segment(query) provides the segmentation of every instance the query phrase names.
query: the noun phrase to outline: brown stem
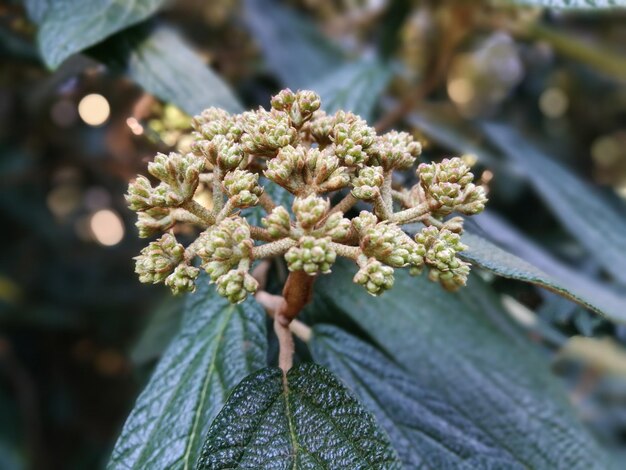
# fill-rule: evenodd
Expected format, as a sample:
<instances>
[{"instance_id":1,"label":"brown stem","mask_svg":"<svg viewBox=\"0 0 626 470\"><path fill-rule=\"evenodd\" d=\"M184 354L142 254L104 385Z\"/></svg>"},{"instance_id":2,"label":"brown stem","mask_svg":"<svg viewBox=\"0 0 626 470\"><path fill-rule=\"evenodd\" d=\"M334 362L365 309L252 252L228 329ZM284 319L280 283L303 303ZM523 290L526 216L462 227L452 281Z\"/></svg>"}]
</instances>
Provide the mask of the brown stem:
<instances>
[{"instance_id":1,"label":"brown stem","mask_svg":"<svg viewBox=\"0 0 626 470\"><path fill-rule=\"evenodd\" d=\"M215 219L214 215L203 206L195 200L191 199L183 204L181 207L210 225L215 224Z\"/></svg>"},{"instance_id":2,"label":"brown stem","mask_svg":"<svg viewBox=\"0 0 626 470\"><path fill-rule=\"evenodd\" d=\"M340 212L344 214L350 210L358 201L358 199L352 195L351 191L338 203L329 211L327 217L336 212Z\"/></svg>"},{"instance_id":3,"label":"brown stem","mask_svg":"<svg viewBox=\"0 0 626 470\"><path fill-rule=\"evenodd\" d=\"M250 228L250 232L253 239L258 240L269 242L274 240L267 230L261 227L251 225Z\"/></svg>"},{"instance_id":4,"label":"brown stem","mask_svg":"<svg viewBox=\"0 0 626 470\"><path fill-rule=\"evenodd\" d=\"M290 321L284 316L277 313L274 317L274 329L278 339L279 345L279 355L278 364L285 374L289 371L293 364L293 357L295 349L292 334L289 328Z\"/></svg>"},{"instance_id":5,"label":"brown stem","mask_svg":"<svg viewBox=\"0 0 626 470\"><path fill-rule=\"evenodd\" d=\"M301 310L312 300L313 286L316 277L309 275L303 271L294 271L289 274L283 290L283 295L285 302L277 312L277 315L283 316L289 321L296 317Z\"/></svg>"},{"instance_id":6,"label":"brown stem","mask_svg":"<svg viewBox=\"0 0 626 470\"><path fill-rule=\"evenodd\" d=\"M379 194L374 198L373 203L374 207L374 211L377 217L382 220L390 220L393 215L389 210L383 199L382 195Z\"/></svg>"},{"instance_id":7,"label":"brown stem","mask_svg":"<svg viewBox=\"0 0 626 470\"><path fill-rule=\"evenodd\" d=\"M265 210L268 214L272 212L272 211L276 206L276 205L272 198L265 192L263 192L259 198L259 202L260 204Z\"/></svg>"}]
</instances>

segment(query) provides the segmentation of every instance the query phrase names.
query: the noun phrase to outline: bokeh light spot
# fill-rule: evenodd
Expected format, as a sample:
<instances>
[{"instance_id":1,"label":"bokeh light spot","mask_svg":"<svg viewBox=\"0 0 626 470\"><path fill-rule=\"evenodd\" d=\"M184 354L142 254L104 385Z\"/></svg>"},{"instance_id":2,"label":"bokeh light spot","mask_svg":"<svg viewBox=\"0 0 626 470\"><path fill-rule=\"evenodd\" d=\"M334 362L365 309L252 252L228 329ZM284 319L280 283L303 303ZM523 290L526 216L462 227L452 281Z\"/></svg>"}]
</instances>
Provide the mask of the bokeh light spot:
<instances>
[{"instance_id":1,"label":"bokeh light spot","mask_svg":"<svg viewBox=\"0 0 626 470\"><path fill-rule=\"evenodd\" d=\"M107 246L112 246L118 244L123 238L125 230L123 222L119 216L114 211L107 209L103 209L93 214L90 221L90 227L94 237L98 243Z\"/></svg>"},{"instance_id":2,"label":"bokeh light spot","mask_svg":"<svg viewBox=\"0 0 626 470\"><path fill-rule=\"evenodd\" d=\"M86 124L93 126L99 126L106 122L110 114L110 107L108 101L102 95L96 94L89 94L82 98L78 106L78 111L81 118Z\"/></svg>"},{"instance_id":3,"label":"bokeh light spot","mask_svg":"<svg viewBox=\"0 0 626 470\"><path fill-rule=\"evenodd\" d=\"M561 117L566 113L569 106L569 100L564 91L558 88L547 88L541 95L539 101L539 106L542 113L549 118L557 118Z\"/></svg>"}]
</instances>

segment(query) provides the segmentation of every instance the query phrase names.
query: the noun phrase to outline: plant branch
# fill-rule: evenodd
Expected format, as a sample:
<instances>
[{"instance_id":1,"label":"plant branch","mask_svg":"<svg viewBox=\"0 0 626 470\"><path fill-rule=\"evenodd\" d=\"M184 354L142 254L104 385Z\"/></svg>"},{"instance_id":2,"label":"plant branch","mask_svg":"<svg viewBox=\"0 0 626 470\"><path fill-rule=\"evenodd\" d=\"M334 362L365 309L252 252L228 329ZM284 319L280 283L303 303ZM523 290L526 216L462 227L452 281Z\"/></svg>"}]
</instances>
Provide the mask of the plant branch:
<instances>
[{"instance_id":1,"label":"plant branch","mask_svg":"<svg viewBox=\"0 0 626 470\"><path fill-rule=\"evenodd\" d=\"M261 227L250 225L250 229L251 235L253 239L263 241L270 242L274 240L267 230Z\"/></svg>"},{"instance_id":2,"label":"plant branch","mask_svg":"<svg viewBox=\"0 0 626 470\"><path fill-rule=\"evenodd\" d=\"M203 206L195 200L191 199L180 206L197 217L202 220L209 225L213 225L215 222L215 216Z\"/></svg>"},{"instance_id":3,"label":"plant branch","mask_svg":"<svg viewBox=\"0 0 626 470\"><path fill-rule=\"evenodd\" d=\"M333 214L333 213L340 212L344 214L350 210L359 200L353 196L350 191L344 198L333 207L332 207L327 216L327 217Z\"/></svg>"},{"instance_id":4,"label":"plant branch","mask_svg":"<svg viewBox=\"0 0 626 470\"><path fill-rule=\"evenodd\" d=\"M277 256L281 255L287 252L289 249L297 244L296 240L290 239L283 239L276 241L272 242L262 245L254 246L252 249L252 259L259 259Z\"/></svg>"},{"instance_id":5,"label":"plant branch","mask_svg":"<svg viewBox=\"0 0 626 470\"><path fill-rule=\"evenodd\" d=\"M222 172L218 165L215 165L213 172L212 199L213 198L213 214L219 214L223 208L224 202L224 198L222 184Z\"/></svg>"},{"instance_id":6,"label":"plant branch","mask_svg":"<svg viewBox=\"0 0 626 470\"><path fill-rule=\"evenodd\" d=\"M400 224L404 224L412 222L429 213L430 209L427 203L422 203L412 208L401 211L394 214L390 220L393 222Z\"/></svg>"},{"instance_id":7,"label":"plant branch","mask_svg":"<svg viewBox=\"0 0 626 470\"><path fill-rule=\"evenodd\" d=\"M356 246L349 246L342 244L334 242L329 242L330 247L340 256L354 260L356 260L361 252L360 247Z\"/></svg>"},{"instance_id":8,"label":"plant branch","mask_svg":"<svg viewBox=\"0 0 626 470\"><path fill-rule=\"evenodd\" d=\"M274 330L277 336L279 344L279 355L278 364L285 375L293 365L293 357L295 349L293 338L289 326L290 321L284 316L278 313L274 317Z\"/></svg>"},{"instance_id":9,"label":"plant branch","mask_svg":"<svg viewBox=\"0 0 626 470\"><path fill-rule=\"evenodd\" d=\"M259 203L268 214L272 212L272 210L277 206L271 197L267 192L263 192L259 197Z\"/></svg>"}]
</instances>

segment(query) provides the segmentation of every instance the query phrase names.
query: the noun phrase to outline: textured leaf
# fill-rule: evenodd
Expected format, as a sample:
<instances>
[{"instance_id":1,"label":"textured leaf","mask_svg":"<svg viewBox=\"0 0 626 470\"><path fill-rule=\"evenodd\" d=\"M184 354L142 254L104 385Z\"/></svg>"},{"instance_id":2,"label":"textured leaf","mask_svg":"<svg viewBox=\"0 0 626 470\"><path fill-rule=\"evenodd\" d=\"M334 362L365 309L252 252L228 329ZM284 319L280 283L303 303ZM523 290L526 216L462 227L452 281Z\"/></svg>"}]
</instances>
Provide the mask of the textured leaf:
<instances>
[{"instance_id":1,"label":"textured leaf","mask_svg":"<svg viewBox=\"0 0 626 470\"><path fill-rule=\"evenodd\" d=\"M38 43L44 60L49 67L55 68L69 56L98 43L117 32L142 21L152 15L163 4L165 0L58 0L42 2L30 0L29 12L34 21L39 21Z\"/></svg>"},{"instance_id":2,"label":"textured leaf","mask_svg":"<svg viewBox=\"0 0 626 470\"><path fill-rule=\"evenodd\" d=\"M594 189L563 167L552 160L516 131L502 125L490 124L483 127L496 145L525 171L532 185L560 221L617 281L626 284L626 219L609 205Z\"/></svg>"},{"instance_id":3,"label":"textured leaf","mask_svg":"<svg viewBox=\"0 0 626 470\"><path fill-rule=\"evenodd\" d=\"M394 289L381 298L372 298L359 286L352 283L354 268L350 269L343 263L336 263L333 275L320 278L317 290L324 303L317 308L335 308L345 313L355 322L385 351L410 372L422 387L428 389L457 410L511 454L519 464L527 468L576 469L607 469L604 455L578 422L566 401L563 390L534 349L519 337L511 334L501 324L506 316L490 290L476 277L458 294L445 293L438 285L428 282L425 277L412 278L398 269Z\"/></svg>"},{"instance_id":4,"label":"textured leaf","mask_svg":"<svg viewBox=\"0 0 626 470\"><path fill-rule=\"evenodd\" d=\"M319 82L322 78L328 76L344 63L343 55L325 36L320 33L310 21L296 12L274 0L245 0L246 21L263 52L272 72L276 74L284 85L294 88L305 88L311 84Z\"/></svg>"},{"instance_id":5,"label":"textured leaf","mask_svg":"<svg viewBox=\"0 0 626 470\"><path fill-rule=\"evenodd\" d=\"M200 58L180 36L177 32L165 27L152 28L144 24L117 35L90 51L97 59L118 70L125 73L148 92L175 104L189 114L196 114L211 106L219 107L231 112L239 112L243 109L230 89L213 71L204 64Z\"/></svg>"},{"instance_id":6,"label":"textured leaf","mask_svg":"<svg viewBox=\"0 0 626 470\"><path fill-rule=\"evenodd\" d=\"M600 9L622 7L626 7L626 0L513 0L514 3L534 6L538 6L557 9Z\"/></svg>"},{"instance_id":7,"label":"textured leaf","mask_svg":"<svg viewBox=\"0 0 626 470\"><path fill-rule=\"evenodd\" d=\"M325 77L318 84L311 84L310 88L320 93L324 110L331 113L341 109L354 112L367 120L371 120L374 107L389 83L392 75L390 66L377 60L366 59L347 64Z\"/></svg>"},{"instance_id":8,"label":"textured leaf","mask_svg":"<svg viewBox=\"0 0 626 470\"><path fill-rule=\"evenodd\" d=\"M155 469L192 468L199 455L204 434L222 406L229 391L247 375L265 365L266 357L266 331L265 314L261 307L251 300L235 306L216 294L213 288L203 283L196 293L188 297L181 331L168 347L148 384L139 397L125 425L114 449L109 468L114 469Z\"/></svg>"},{"instance_id":9,"label":"textured leaf","mask_svg":"<svg viewBox=\"0 0 626 470\"><path fill-rule=\"evenodd\" d=\"M463 237L463 241L470 248L460 254L464 259L503 277L528 282L545 288L571 300L616 322L626 323L626 297L620 297L602 286L598 286L591 280L584 280L587 282L577 282L570 279L561 279L556 276L548 274L537 267L504 250L482 237L466 232Z\"/></svg>"},{"instance_id":10,"label":"textured leaf","mask_svg":"<svg viewBox=\"0 0 626 470\"><path fill-rule=\"evenodd\" d=\"M346 469L372 469L389 470L402 468L385 434L379 430L373 417L367 413L338 380L323 367L312 364L302 364L291 369L285 379L281 370L276 368L266 368L246 378L232 393L223 409L210 427L197 469L213 470L238 468L261 469L325 469L329 468Z\"/></svg>"},{"instance_id":11,"label":"textured leaf","mask_svg":"<svg viewBox=\"0 0 626 470\"><path fill-rule=\"evenodd\" d=\"M374 347L333 326L327 325L316 325L313 329L314 335L309 343L314 359L332 370L356 393L361 403L376 415L377 420L386 431L406 468L414 469L429 468L435 469L522 468L507 449L499 446L489 434L475 425L451 404L444 401L427 387L423 387L412 377Z\"/></svg>"}]
</instances>

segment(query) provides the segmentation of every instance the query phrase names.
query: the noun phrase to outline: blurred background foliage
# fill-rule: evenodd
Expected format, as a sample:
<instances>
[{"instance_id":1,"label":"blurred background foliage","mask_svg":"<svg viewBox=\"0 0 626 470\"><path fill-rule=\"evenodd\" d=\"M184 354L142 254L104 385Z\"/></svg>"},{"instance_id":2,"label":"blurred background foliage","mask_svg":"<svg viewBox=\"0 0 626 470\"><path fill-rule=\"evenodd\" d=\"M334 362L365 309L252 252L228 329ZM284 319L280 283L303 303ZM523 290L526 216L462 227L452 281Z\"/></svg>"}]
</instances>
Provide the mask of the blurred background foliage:
<instances>
[{"instance_id":1,"label":"blurred background foliage","mask_svg":"<svg viewBox=\"0 0 626 470\"><path fill-rule=\"evenodd\" d=\"M480 271L499 293L509 313L544 354L567 387L581 418L605 446L619 453L626 442L626 249L626 155L626 11L550 10L535 6L520 8L504 1L420 0L217 0L141 1L124 24L96 17L85 1L59 0L63 8L43 0L0 2L0 238L0 468L101 468L140 388L179 323L180 302L159 288L138 284L131 261L142 246L123 198L128 180L145 171L146 163L158 151L185 148L190 115L214 104L234 111L267 103L270 95L284 86L316 89L329 109L348 108L375 122L378 129L406 128L423 140L426 160L464 153L490 191L489 211L470 228L549 274L586 301L586 308L533 285L554 286L549 282L520 283L520 273ZM69 11L87 24L82 30L67 20Z\"/></svg>"}]
</instances>

